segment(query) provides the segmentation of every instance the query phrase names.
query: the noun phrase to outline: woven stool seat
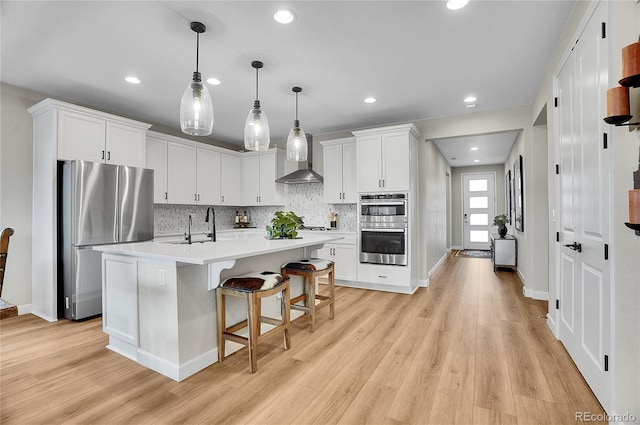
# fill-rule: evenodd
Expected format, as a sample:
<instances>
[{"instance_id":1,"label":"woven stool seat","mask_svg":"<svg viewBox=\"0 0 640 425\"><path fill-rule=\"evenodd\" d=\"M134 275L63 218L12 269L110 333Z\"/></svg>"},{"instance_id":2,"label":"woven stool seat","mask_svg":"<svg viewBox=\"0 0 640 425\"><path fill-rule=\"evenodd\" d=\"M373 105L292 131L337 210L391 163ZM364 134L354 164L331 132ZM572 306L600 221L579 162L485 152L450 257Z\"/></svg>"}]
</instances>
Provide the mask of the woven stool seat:
<instances>
[{"instance_id":1,"label":"woven stool seat","mask_svg":"<svg viewBox=\"0 0 640 425\"><path fill-rule=\"evenodd\" d=\"M304 293L292 299L290 308L295 310L302 311L310 317L310 328L311 332L315 332L316 322L316 310L326 306L330 306L330 319L334 319L335 315L335 281L334 262L322 259L304 259L304 260L289 262L282 265L281 272L284 278L288 278L291 276L299 276L303 278L304 282ZM329 286L329 296L316 293L316 277L328 276ZM302 301L302 305L298 304Z\"/></svg>"},{"instance_id":2,"label":"woven stool seat","mask_svg":"<svg viewBox=\"0 0 640 425\"><path fill-rule=\"evenodd\" d=\"M221 363L224 359L226 354L226 339L249 347L249 367L251 374L257 371L257 343L260 338L274 331L282 330L284 337L284 349L288 350L291 346L290 335L290 294L289 279L285 278L279 274L272 272L254 272L228 278L216 289L217 301L217 324L218 358ZM226 323L226 296L246 299L247 305L247 319L228 327ZM270 297L282 292L281 307L281 318L274 318L262 316L261 311L261 304L262 298ZM276 326L263 334L261 330L261 322ZM233 333L248 327L248 337Z\"/></svg>"}]
</instances>

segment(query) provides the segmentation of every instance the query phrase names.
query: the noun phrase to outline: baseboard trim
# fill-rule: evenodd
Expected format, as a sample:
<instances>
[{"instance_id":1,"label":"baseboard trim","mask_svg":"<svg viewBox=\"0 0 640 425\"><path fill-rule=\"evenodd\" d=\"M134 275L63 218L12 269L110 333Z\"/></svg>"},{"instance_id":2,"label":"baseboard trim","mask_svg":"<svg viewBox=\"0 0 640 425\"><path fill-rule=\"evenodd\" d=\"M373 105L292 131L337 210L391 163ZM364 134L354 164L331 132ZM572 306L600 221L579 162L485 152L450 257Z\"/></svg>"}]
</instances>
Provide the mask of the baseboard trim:
<instances>
[{"instance_id":1,"label":"baseboard trim","mask_svg":"<svg viewBox=\"0 0 640 425\"><path fill-rule=\"evenodd\" d=\"M531 298L537 300L541 300L548 301L549 299L549 293L547 292L541 291L537 291L529 289L524 286L523 289L523 295L526 297Z\"/></svg>"},{"instance_id":2,"label":"baseboard trim","mask_svg":"<svg viewBox=\"0 0 640 425\"><path fill-rule=\"evenodd\" d=\"M430 283L429 278L425 279L427 280L421 279L419 279L418 282L418 287L428 287Z\"/></svg>"},{"instance_id":3,"label":"baseboard trim","mask_svg":"<svg viewBox=\"0 0 640 425\"><path fill-rule=\"evenodd\" d=\"M427 276L428 278L432 276L432 275L444 262L448 257L446 253L445 253L432 268L428 273Z\"/></svg>"},{"instance_id":4,"label":"baseboard trim","mask_svg":"<svg viewBox=\"0 0 640 425\"><path fill-rule=\"evenodd\" d=\"M558 330L557 323L554 316L552 314L548 313L547 314L547 324L555 338L559 340L559 335Z\"/></svg>"},{"instance_id":5,"label":"baseboard trim","mask_svg":"<svg viewBox=\"0 0 640 425\"><path fill-rule=\"evenodd\" d=\"M461 246L451 246L450 250L452 251L455 250L463 250L463 247Z\"/></svg>"}]
</instances>

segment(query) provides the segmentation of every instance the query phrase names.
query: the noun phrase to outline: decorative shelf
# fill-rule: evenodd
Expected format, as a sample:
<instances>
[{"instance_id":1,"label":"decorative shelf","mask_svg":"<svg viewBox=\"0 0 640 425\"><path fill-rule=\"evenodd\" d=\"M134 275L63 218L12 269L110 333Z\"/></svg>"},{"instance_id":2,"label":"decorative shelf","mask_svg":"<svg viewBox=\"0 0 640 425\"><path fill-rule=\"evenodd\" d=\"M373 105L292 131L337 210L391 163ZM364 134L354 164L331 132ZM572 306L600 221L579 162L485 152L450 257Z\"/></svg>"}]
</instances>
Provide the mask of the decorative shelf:
<instances>
[{"instance_id":1,"label":"decorative shelf","mask_svg":"<svg viewBox=\"0 0 640 425\"><path fill-rule=\"evenodd\" d=\"M640 236L640 224L637 223L633 223L625 222L625 225L629 228L635 230L635 234L638 236Z\"/></svg>"}]
</instances>

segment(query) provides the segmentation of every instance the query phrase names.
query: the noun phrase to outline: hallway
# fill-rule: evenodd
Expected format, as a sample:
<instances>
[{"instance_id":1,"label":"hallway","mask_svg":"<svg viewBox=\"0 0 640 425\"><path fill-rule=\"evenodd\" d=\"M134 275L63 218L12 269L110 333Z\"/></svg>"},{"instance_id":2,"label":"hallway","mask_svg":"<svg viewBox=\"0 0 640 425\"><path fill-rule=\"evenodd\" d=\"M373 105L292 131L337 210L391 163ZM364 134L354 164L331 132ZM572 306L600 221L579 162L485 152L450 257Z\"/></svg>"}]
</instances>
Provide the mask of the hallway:
<instances>
[{"instance_id":1,"label":"hallway","mask_svg":"<svg viewBox=\"0 0 640 425\"><path fill-rule=\"evenodd\" d=\"M3 320L0 326L1 367L0 372L0 420L3 424L42 423L135 423L169 423L284 424L288 423L439 424L562 424L575 422L576 412L604 413L562 346L552 335L545 322L547 303L522 297L522 284L513 272L503 271L493 274L491 260L450 256L431 278L431 287L420 289L412 296L339 287L336 320L330 321L325 313L320 313L316 333L310 334L305 317L293 321L292 350L282 351L280 337L270 337L258 346L258 373L249 375L245 349L179 383L136 364L104 348L108 341L99 318L79 323L64 320L50 324L30 314Z\"/></svg>"}]
</instances>

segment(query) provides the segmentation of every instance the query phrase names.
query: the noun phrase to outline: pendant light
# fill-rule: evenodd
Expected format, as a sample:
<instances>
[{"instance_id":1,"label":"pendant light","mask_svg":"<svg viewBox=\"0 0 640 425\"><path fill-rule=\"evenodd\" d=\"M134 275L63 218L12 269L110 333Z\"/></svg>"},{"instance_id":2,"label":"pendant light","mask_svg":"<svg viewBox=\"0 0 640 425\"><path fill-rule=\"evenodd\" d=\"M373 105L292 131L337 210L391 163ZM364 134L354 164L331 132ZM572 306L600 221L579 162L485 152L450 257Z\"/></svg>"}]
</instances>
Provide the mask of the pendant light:
<instances>
[{"instance_id":1,"label":"pendant light","mask_svg":"<svg viewBox=\"0 0 640 425\"><path fill-rule=\"evenodd\" d=\"M295 115L294 126L290 131L287 140L287 148L286 146L287 159L291 161L306 161L308 153L308 145L305 133L303 129L300 126L298 118L298 94L303 90L299 87L293 87L292 90L295 94L296 101L295 104Z\"/></svg>"},{"instance_id":2,"label":"pendant light","mask_svg":"<svg viewBox=\"0 0 640 425\"><path fill-rule=\"evenodd\" d=\"M250 110L245 124L244 133L244 145L247 150L261 151L269 149L270 140L269 126L267 117L260 107L260 102L258 99L258 70L263 67L263 63L260 61L252 61L251 66L256 69L256 98L253 109Z\"/></svg>"},{"instance_id":3,"label":"pendant light","mask_svg":"<svg viewBox=\"0 0 640 425\"><path fill-rule=\"evenodd\" d=\"M199 35L207 30L205 25L199 22L191 22L190 27L197 35L196 66L196 70L193 74L193 81L188 84L182 97L180 108L180 123L182 131L187 134L199 136L211 135L214 119L214 114L212 101L207 88L201 81L201 75L198 70L199 60Z\"/></svg>"}]
</instances>

